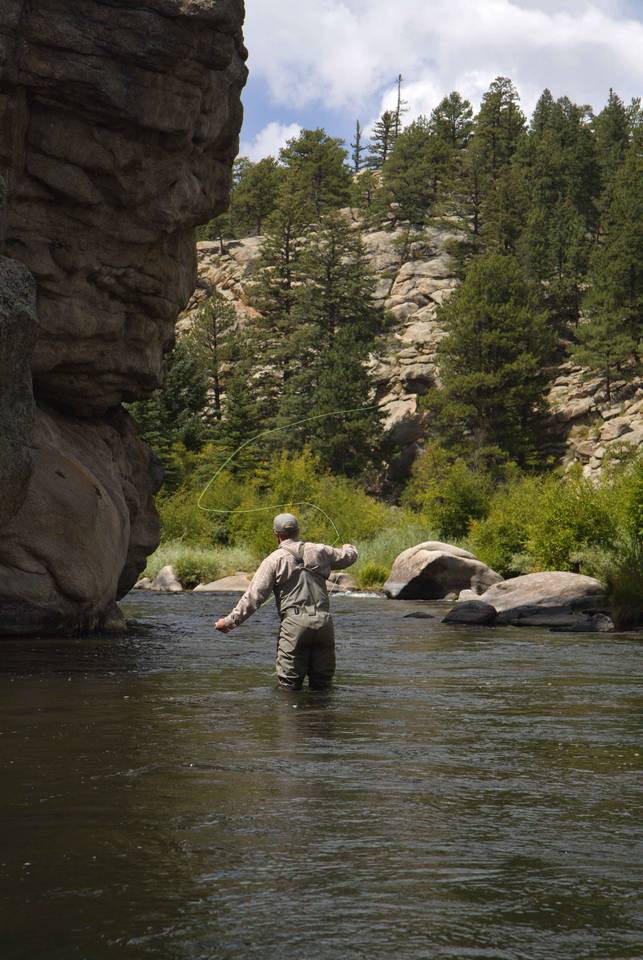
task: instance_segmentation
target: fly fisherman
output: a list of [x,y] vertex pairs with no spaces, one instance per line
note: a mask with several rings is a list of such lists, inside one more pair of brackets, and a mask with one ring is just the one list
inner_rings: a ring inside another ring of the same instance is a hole
[[292,514],[279,514],[274,520],[273,528],[279,547],[262,562],[246,592],[232,612],[215,623],[216,630],[227,633],[247,619],[274,593],[281,620],[278,643],[276,667],[279,685],[296,690],[300,689],[307,674],[311,689],[323,689],[329,686],[335,671],[334,627],[330,609],[327,581],[332,570],[346,569],[357,561],[357,550],[351,545],[344,545],[341,549],[322,544],[304,543],[299,538],[298,520]]

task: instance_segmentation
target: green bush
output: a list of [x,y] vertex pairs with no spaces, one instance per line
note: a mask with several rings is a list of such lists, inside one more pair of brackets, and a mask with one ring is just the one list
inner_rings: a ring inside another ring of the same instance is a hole
[[542,480],[538,477],[529,477],[499,488],[492,498],[487,518],[472,521],[467,545],[473,554],[493,569],[505,577],[515,576],[527,571],[528,565],[526,561],[527,544],[529,533],[529,523],[536,508],[542,487]]
[[382,587],[388,578],[390,567],[370,561],[362,565],[360,569],[356,571],[356,580],[359,587],[363,589],[378,589]]
[[355,482],[324,473],[316,457],[307,448],[300,454],[283,453],[272,459],[266,479],[259,477],[246,482],[240,499],[238,511],[230,516],[230,537],[232,542],[247,542],[257,553],[266,554],[275,547],[272,525],[273,514],[286,511],[295,513],[300,521],[302,535],[306,540],[331,543],[353,541],[374,536],[386,523],[390,508],[364,493]]
[[181,542],[168,542],[162,544],[148,560],[145,576],[153,579],[164,566],[171,565],[184,588],[190,589],[201,583],[206,583],[234,573],[241,570],[248,572],[253,572],[258,563],[258,558],[245,546],[208,548],[189,545]]
[[578,571],[577,553],[588,546],[610,546],[615,539],[614,507],[604,487],[594,485],[589,479],[573,476],[560,481],[556,477],[543,482],[536,509],[529,519],[527,549],[536,570],[565,570]]
[[486,515],[492,491],[492,481],[485,472],[474,470],[462,460],[453,460],[447,452],[438,446],[432,446],[427,448],[414,464],[411,479],[403,495],[403,504],[422,513],[441,538],[450,540],[465,537],[472,522]]

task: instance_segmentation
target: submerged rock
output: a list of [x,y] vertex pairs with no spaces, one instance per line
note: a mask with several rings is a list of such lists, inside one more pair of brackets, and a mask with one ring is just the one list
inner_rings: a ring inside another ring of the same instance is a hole
[[384,592],[390,597],[396,599],[419,599],[434,600],[443,599],[450,593],[458,594],[462,589],[472,589],[478,594],[482,593],[489,587],[501,581],[501,577],[467,551],[441,542],[429,541],[410,548],[399,555],[395,561],[389,577],[384,586]]
[[452,624],[492,625],[497,620],[497,612],[495,608],[489,604],[478,600],[472,600],[458,603],[447,613],[442,622]]
[[560,627],[583,622],[585,615],[575,616],[580,612],[599,605],[605,599],[605,588],[598,580],[582,575],[564,572],[545,572],[525,575],[498,583],[489,588],[479,599],[493,606],[498,612],[497,622],[527,625]]

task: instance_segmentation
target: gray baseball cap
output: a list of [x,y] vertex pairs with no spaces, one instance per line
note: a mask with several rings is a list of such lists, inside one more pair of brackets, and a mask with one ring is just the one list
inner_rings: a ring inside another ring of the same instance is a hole
[[297,519],[294,515],[287,513],[277,515],[274,519],[273,527],[274,533],[281,534],[291,533],[296,535],[299,531],[299,524]]

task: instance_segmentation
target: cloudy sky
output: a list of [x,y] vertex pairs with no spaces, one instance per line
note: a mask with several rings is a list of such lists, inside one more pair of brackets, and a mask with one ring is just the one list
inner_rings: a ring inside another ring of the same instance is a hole
[[510,76],[519,90],[524,110],[529,113],[545,85],[557,96],[565,95],[600,109],[611,86],[626,100],[643,94],[643,0],[350,0],[247,0],[246,41],[250,54],[250,78],[244,97],[246,112],[241,152],[256,159],[274,152],[302,127],[324,126],[329,133],[350,139],[357,117],[366,128],[394,99],[394,79],[401,72],[405,79],[405,97],[411,106],[408,118],[429,112],[442,97],[455,88],[477,105],[490,82],[498,75]]

